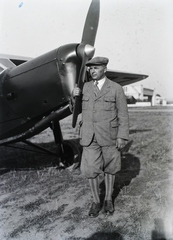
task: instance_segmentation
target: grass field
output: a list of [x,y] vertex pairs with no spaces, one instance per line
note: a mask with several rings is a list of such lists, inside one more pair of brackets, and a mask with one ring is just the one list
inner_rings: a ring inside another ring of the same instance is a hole
[[[92,200],[87,180],[80,175],[79,168],[58,169],[56,166],[57,157],[53,156],[31,152],[29,148],[25,151],[12,148],[0,147],[0,239],[35,240],[126,240],[173,240],[173,124],[173,108],[129,108],[130,124],[130,140],[131,146],[129,151],[123,153],[122,160],[122,169],[116,176],[113,198],[114,196],[115,211],[112,216],[106,215],[102,210],[98,217],[94,219],[88,218],[88,211]],[[38,136],[35,136],[32,141],[55,150],[56,148],[50,130],[46,130]],[[63,133],[65,139],[77,138],[77,130],[71,128],[71,116],[61,122]],[[102,175],[100,181],[100,190],[101,200],[104,197],[105,189]],[[24,144],[18,144],[22,149]]]

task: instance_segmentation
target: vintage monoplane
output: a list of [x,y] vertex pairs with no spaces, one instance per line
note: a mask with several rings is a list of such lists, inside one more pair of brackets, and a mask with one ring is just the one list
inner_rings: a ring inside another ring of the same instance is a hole
[[[69,142],[63,140],[62,134],[59,121],[72,114],[69,108],[69,101],[75,84],[82,88],[85,81],[89,81],[89,77],[86,70],[85,63],[94,56],[94,44],[99,20],[100,4],[99,0],[92,0],[87,16],[84,27],[81,43],[74,43],[62,46],[54,50],[33,59],[19,58],[13,56],[9,57],[5,55],[0,55],[0,146],[21,141],[28,144],[32,144],[28,139],[39,133],[49,127],[52,129],[57,146],[59,150],[58,154],[66,165],[72,164],[62,157],[69,153],[64,153],[65,149],[70,152],[74,152],[73,150],[75,146]],[[118,72],[107,70],[107,77],[123,86],[129,84],[145,79],[147,75],[127,73]],[[75,127],[79,110],[79,99],[76,98],[71,126]],[[68,144],[72,149],[70,150],[64,146]]]

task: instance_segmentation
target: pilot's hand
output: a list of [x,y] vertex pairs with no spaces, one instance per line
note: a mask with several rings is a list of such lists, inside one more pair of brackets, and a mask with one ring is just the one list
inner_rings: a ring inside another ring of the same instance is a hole
[[118,149],[119,150],[123,149],[127,143],[127,141],[125,139],[117,138],[116,142],[116,146]]
[[81,94],[81,89],[80,88],[76,86],[73,90],[72,93],[73,98],[74,97],[82,95]]

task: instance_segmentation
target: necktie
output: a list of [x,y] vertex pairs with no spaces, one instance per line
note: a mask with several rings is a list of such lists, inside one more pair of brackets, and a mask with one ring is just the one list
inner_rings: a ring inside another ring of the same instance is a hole
[[99,88],[98,87],[98,81],[95,81],[95,95],[97,96],[100,92]]

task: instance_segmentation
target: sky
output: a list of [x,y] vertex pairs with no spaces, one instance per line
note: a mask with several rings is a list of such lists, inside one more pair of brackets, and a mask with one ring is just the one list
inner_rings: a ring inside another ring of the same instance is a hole
[[[109,63],[108,68],[116,71],[129,72],[150,75],[147,79],[140,82],[136,85],[142,85],[147,88],[155,89],[155,92],[168,100],[173,99],[172,88],[173,90],[173,0],[100,0],[100,19],[95,44],[95,56],[105,56],[109,58]],[[91,0],[22,0],[0,0],[0,53],[31,57],[36,57],[61,46],[70,43],[80,43],[86,16],[88,11]]]

